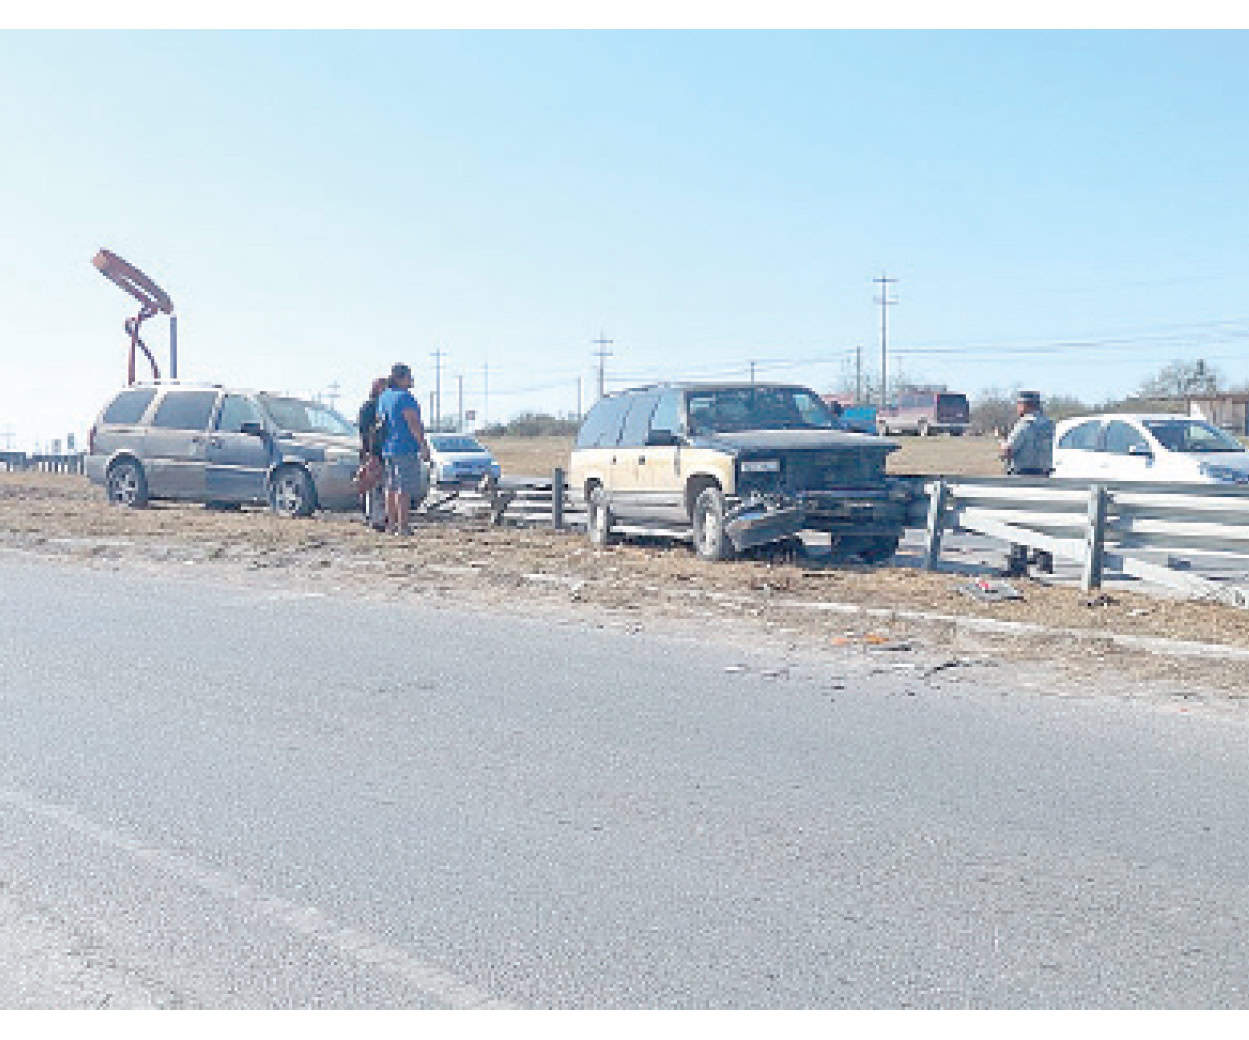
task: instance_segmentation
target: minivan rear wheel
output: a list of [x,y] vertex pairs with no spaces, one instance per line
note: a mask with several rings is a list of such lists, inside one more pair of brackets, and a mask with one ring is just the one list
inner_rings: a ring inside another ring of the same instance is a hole
[[279,468],[272,478],[270,486],[270,505],[273,512],[286,516],[299,517],[308,516],[313,513],[316,503],[314,487],[310,475],[301,467],[288,465]]
[[148,503],[148,490],[144,473],[138,462],[128,459],[122,459],[114,463],[108,470],[106,485],[107,498],[111,503],[132,508],[144,508]]

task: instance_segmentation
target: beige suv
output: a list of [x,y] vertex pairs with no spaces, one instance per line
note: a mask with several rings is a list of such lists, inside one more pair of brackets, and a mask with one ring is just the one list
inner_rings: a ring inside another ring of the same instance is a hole
[[691,529],[695,551],[704,559],[723,560],[752,547],[795,538],[800,530],[829,531],[837,555],[875,562],[890,558],[897,548],[911,495],[908,484],[885,477],[885,457],[899,445],[872,435],[847,432],[817,394],[802,386],[778,384],[690,384],[651,385],[603,397],[586,415],[571,456],[569,483],[587,502],[589,537],[596,544],[605,544],[619,527],[637,530]]

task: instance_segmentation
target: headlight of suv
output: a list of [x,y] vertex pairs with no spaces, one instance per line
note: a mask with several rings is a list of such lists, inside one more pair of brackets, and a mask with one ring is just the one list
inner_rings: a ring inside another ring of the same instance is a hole
[[758,460],[744,460],[740,462],[740,472],[744,474],[749,473],[772,473],[779,472],[780,467],[780,463],[778,459],[760,459]]
[[1199,469],[1202,475],[1220,483],[1249,483],[1249,473],[1235,468],[1215,464],[1201,463]]

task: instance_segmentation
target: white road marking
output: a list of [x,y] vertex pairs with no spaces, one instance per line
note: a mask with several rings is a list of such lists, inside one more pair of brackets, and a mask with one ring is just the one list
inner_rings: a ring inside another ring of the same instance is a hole
[[71,832],[128,854],[137,860],[173,876],[205,892],[235,902],[243,910],[312,939],[343,957],[407,981],[433,1000],[452,1009],[514,1009],[516,1005],[508,1004],[362,929],[341,925],[313,906],[303,905],[263,892],[255,886],[216,869],[203,866],[188,857],[143,842],[131,836],[93,822],[67,806],[44,801],[14,788],[0,788],[0,803],[61,826]]

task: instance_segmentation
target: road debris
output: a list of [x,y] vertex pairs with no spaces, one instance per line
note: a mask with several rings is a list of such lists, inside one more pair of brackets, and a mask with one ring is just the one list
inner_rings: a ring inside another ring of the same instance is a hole
[[958,584],[956,587],[959,592],[975,600],[992,603],[1008,601],[1022,601],[1024,596],[1017,588],[1007,581],[994,581],[987,579],[977,579],[972,581]]

